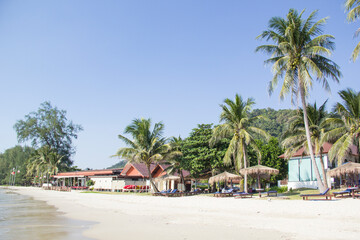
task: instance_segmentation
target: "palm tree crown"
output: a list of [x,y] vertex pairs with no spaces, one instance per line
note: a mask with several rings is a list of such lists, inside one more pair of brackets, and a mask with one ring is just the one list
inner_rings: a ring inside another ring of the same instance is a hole
[[330,141],[335,142],[329,152],[329,157],[331,161],[337,158],[339,164],[343,162],[346,156],[348,155],[352,145],[354,145],[360,148],[360,144],[359,140],[360,134],[360,92],[356,92],[351,89],[347,89],[339,92],[340,97],[343,99],[343,103],[337,103],[334,108],[334,112],[336,112],[338,116],[336,117],[326,119],[326,123],[331,124],[335,128],[324,135],[324,141]]
[[[220,122],[225,122],[213,129],[213,137],[210,140],[210,145],[213,145],[223,138],[232,138],[223,160],[226,165],[230,165],[233,161],[237,172],[242,168],[246,168],[248,163],[247,154],[247,146],[251,146],[257,154],[260,161],[261,155],[259,150],[253,137],[253,134],[259,134],[267,139],[269,136],[266,132],[258,128],[252,126],[252,123],[256,120],[262,118],[262,116],[258,116],[251,118],[248,117],[249,112],[255,103],[252,97],[243,102],[243,98],[236,93],[235,101],[228,99],[223,100],[225,104],[221,105],[222,111],[220,118]],[[244,182],[245,186],[245,190],[247,192],[246,177]]]
[[256,48],[256,51],[262,51],[266,53],[271,54],[271,58],[265,61],[266,64],[273,64],[272,68],[274,75],[269,85],[269,93],[271,94],[276,86],[280,78],[284,77],[284,80],[280,94],[281,100],[289,93],[297,97],[303,90],[306,97],[309,93],[309,89],[312,85],[313,76],[322,83],[326,90],[329,90],[329,84],[327,79],[330,78],[338,82],[341,74],[338,65],[326,57],[331,54],[335,47],[333,41],[334,37],[331,35],[319,35],[323,32],[322,27],[326,22],[327,18],[314,22],[317,11],[312,12],[306,20],[302,20],[303,10],[299,15],[296,10],[290,9],[286,19],[278,17],[273,17],[269,22],[269,28],[256,38],[261,39],[271,40],[276,44],[270,45],[263,45]]
[[[347,17],[348,22],[353,22],[360,18],[360,0],[346,0],[345,7],[346,11],[348,12]],[[360,50],[360,42],[359,42],[353,51],[351,58],[354,62],[356,60],[359,54]],[[355,37],[359,36],[360,32],[360,28],[358,28],[355,33],[354,36]]]

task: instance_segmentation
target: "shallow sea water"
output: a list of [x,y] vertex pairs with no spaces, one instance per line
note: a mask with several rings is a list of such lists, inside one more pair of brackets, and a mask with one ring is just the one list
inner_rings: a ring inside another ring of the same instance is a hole
[[9,189],[0,188],[0,239],[3,240],[22,239],[37,240],[47,240],[51,239],[56,240],[74,239],[79,240],[87,240],[90,238],[83,237],[81,233],[89,227],[92,223],[69,219],[65,217],[52,206],[45,204],[47,202],[35,200],[30,197],[21,195]]

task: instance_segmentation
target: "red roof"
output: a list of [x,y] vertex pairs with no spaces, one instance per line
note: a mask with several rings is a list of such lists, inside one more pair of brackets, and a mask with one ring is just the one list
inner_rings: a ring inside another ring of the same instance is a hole
[[111,175],[118,174],[123,170],[121,169],[104,169],[100,170],[88,170],[84,171],[66,172],[59,173],[53,177],[56,177],[54,178],[65,177],[80,177],[87,176],[106,175]]
[[[305,156],[309,156],[309,155],[305,153],[305,148],[303,147],[296,152],[291,156],[294,157],[298,157]],[[330,150],[333,144],[327,142],[323,144],[323,154],[327,154]],[[350,151],[351,155],[358,155],[357,147],[353,145],[350,147]],[[280,158],[285,158],[285,155],[283,154],[278,157]]]

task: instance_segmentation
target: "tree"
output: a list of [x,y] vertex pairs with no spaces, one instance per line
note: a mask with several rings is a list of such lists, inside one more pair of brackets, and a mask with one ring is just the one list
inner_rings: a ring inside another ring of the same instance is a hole
[[21,185],[30,184],[30,179],[26,175],[26,165],[28,159],[34,151],[34,149],[30,147],[14,146],[16,147],[10,148],[5,150],[4,153],[0,153],[0,184],[9,184],[9,177],[12,170],[16,168],[19,172],[16,173],[16,183]]
[[359,150],[360,144],[359,138],[360,136],[360,92],[356,92],[349,88],[339,92],[340,97],[343,99],[343,103],[337,103],[334,107],[333,111],[337,113],[337,116],[329,118],[324,123],[329,124],[335,128],[327,132],[324,136],[324,141],[335,142],[329,152],[329,158],[332,162],[336,158],[337,158],[339,165],[344,161],[346,156],[350,153],[351,148],[354,144]]
[[[324,177],[323,182],[325,188],[329,188],[328,187],[325,168],[323,158],[323,137],[326,131],[327,131],[326,126],[324,123],[328,115],[325,109],[327,100],[317,109],[316,101],[313,105],[308,105],[306,110],[308,114],[309,127],[312,143],[312,147],[315,153],[319,156],[322,172]],[[305,148],[305,153],[309,153],[307,140],[306,135],[305,126],[303,118],[303,110],[299,108],[298,114],[291,119],[291,123],[288,129],[284,135],[284,139],[281,145],[286,149],[285,154],[286,157],[289,158],[297,151],[301,148]]]
[[190,171],[191,176],[197,179],[203,174],[211,172],[212,175],[218,170],[224,170],[224,165],[222,159],[225,154],[228,142],[228,139],[224,139],[217,144],[210,148],[209,142],[212,136],[212,130],[213,132],[212,124],[198,124],[197,128],[194,128],[191,132],[188,138],[185,139],[181,144],[181,150],[183,157],[185,169]]
[[[276,137],[271,137],[267,143],[259,139],[255,140],[257,146],[260,151],[262,157],[261,160],[261,165],[262,165],[278,169],[280,174],[270,177],[270,181],[275,184],[277,180],[281,180],[287,177],[288,173],[288,166],[287,162],[278,157],[285,152],[280,146],[279,141]],[[258,160],[257,155],[251,147],[249,147],[248,154],[250,165],[254,165],[258,164]]]
[[[255,103],[252,97],[244,101],[237,93],[234,101],[227,99],[224,100],[225,105],[220,105],[222,112],[220,116],[220,122],[224,122],[224,124],[217,126],[213,131],[213,135],[210,141],[210,145],[213,145],[223,138],[231,137],[231,140],[225,154],[223,160],[225,165],[230,165],[233,161],[237,173],[242,168],[247,168],[248,164],[247,153],[247,147],[251,146],[257,154],[260,162],[261,154],[252,135],[257,134],[269,139],[269,135],[264,131],[253,126],[252,123],[256,120],[262,118],[261,114],[251,119],[248,116],[251,108]],[[244,189],[247,193],[247,174],[244,175]]]
[[[183,174],[183,170],[185,170],[186,166],[186,162],[185,162],[183,157],[182,154],[169,159],[168,159],[167,163],[171,165],[165,170],[170,174],[178,173],[181,179],[182,184],[186,185],[185,184],[185,182]],[[174,137],[170,138],[170,144],[172,149],[179,152],[180,154],[181,150],[181,145],[183,141],[180,136],[178,137]]]
[[50,102],[43,102],[37,112],[32,112],[25,116],[25,120],[19,120],[14,126],[17,136],[19,142],[31,141],[32,146],[35,148],[40,148],[44,146],[47,146],[58,153],[59,155],[63,156],[63,162],[68,166],[72,166],[71,155],[76,152],[72,144],[72,140],[78,137],[77,133],[84,129],[79,125],[75,124],[67,119],[65,110],[60,110],[56,107],[53,107]]
[[327,22],[327,17],[315,22],[314,21],[317,11],[312,12],[306,20],[302,19],[303,11],[299,14],[296,10],[290,9],[286,19],[279,17],[274,17],[269,20],[269,28],[256,38],[261,39],[272,40],[274,45],[263,45],[256,48],[256,52],[261,51],[272,55],[269,59],[264,62],[267,64],[273,64],[272,70],[274,75],[269,85],[269,93],[271,94],[276,86],[280,78],[283,78],[283,83],[279,98],[284,99],[285,95],[291,93],[292,102],[300,97],[303,110],[303,116],[308,146],[312,162],[315,168],[315,173],[320,191],[326,190],[321,180],[319,171],[315,163],[315,159],[312,147],[309,126],[306,108],[307,104],[306,99],[309,95],[309,91],[312,86],[314,78],[321,83],[326,90],[330,90],[328,79],[338,82],[341,75],[338,65],[326,57],[331,54],[335,47],[333,41],[334,37],[331,35],[321,35],[323,25]]
[[151,131],[151,119],[134,119],[131,124],[126,127],[124,133],[126,134],[130,134],[133,140],[119,134],[118,137],[129,147],[120,148],[117,152],[115,156],[121,157],[131,162],[133,161],[143,163],[146,165],[148,171],[150,183],[152,184],[154,190],[158,193],[158,190],[152,179],[150,168],[151,164],[156,162],[163,161],[169,158],[176,156],[179,152],[171,151],[171,146],[167,143],[167,139],[163,137],[163,133],[164,127],[163,122],[155,123],[154,127]]
[[[360,0],[346,0],[345,7],[348,12],[347,17],[348,22],[354,22],[358,19],[360,18]],[[353,51],[351,58],[353,62],[354,61],[357,59],[360,51],[360,42],[359,42]],[[360,33],[360,28],[358,28],[355,33],[354,36],[354,37],[358,37]]]

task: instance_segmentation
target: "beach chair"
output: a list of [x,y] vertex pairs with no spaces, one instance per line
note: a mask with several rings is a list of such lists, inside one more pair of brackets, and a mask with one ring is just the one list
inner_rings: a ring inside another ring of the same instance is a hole
[[277,197],[278,192],[276,191],[268,191],[267,193],[267,197]]
[[170,192],[162,194],[162,196],[171,197],[181,196],[181,192],[180,194],[177,189],[175,189]]
[[226,190],[223,192],[218,192],[214,193],[214,197],[232,197],[234,193],[232,192],[235,190],[231,189],[228,189],[230,190]]
[[164,194],[168,193],[172,191],[172,189],[167,189],[169,190],[165,190],[158,192],[152,193],[153,196],[162,196]]
[[254,193],[239,192],[232,195],[237,199],[248,198],[252,198],[253,194]]
[[[329,194],[328,193],[330,189],[328,187],[323,193],[317,194],[303,194],[299,196],[303,198],[303,200],[331,200],[333,195]],[[313,199],[310,199],[308,198],[312,198]],[[314,196],[316,198],[313,198]]]
[[[339,192],[333,192],[334,197],[338,197],[338,195],[342,195],[339,197],[351,197],[352,192],[351,189],[347,189]],[[343,196],[346,195],[348,196]]]

